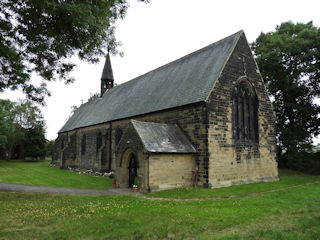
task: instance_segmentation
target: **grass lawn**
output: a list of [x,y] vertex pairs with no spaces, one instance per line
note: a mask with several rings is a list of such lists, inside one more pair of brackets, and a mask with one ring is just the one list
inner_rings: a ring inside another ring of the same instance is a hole
[[50,161],[47,160],[39,162],[24,162],[16,160],[6,161],[0,160],[0,182],[13,183],[31,185],[44,186],[63,187],[70,188],[93,189],[106,189],[112,186],[110,178],[101,177],[97,177],[86,175],[81,175],[75,172],[71,172],[66,170],[62,170],[58,168],[53,168],[49,166]]
[[16,193],[0,192],[0,239],[121,239],[295,239],[320,239],[320,183],[274,192],[265,193],[258,196],[235,199],[191,201],[154,200],[138,198],[131,196],[83,196]]
[[149,193],[146,195],[150,197],[173,198],[183,199],[192,198],[202,198],[206,199],[218,197],[228,197],[232,195],[246,195],[252,193],[258,193],[267,191],[275,189],[279,189],[310,182],[320,181],[320,176],[313,176],[288,170],[280,170],[279,173],[280,177],[280,181],[273,182],[259,183],[248,184],[215,189],[194,188],[185,188],[172,190],[168,190],[157,192]]
[[[167,200],[154,200],[129,196],[80,196],[56,194],[41,194],[0,192],[0,239],[128,239],[295,239],[320,239],[320,182],[273,192],[266,191],[320,180],[319,176],[311,176],[289,171],[281,171],[281,178],[280,182],[251,184],[218,189],[183,189],[151,193],[146,195],[167,198]],[[48,167],[48,161],[36,163],[12,162],[0,161],[0,181],[37,185],[102,189],[111,185],[107,179],[81,175],[71,172]],[[214,200],[206,199],[199,201],[174,201],[169,198],[200,198],[223,197],[234,195],[245,195],[254,192],[266,192],[259,195],[240,198]]]

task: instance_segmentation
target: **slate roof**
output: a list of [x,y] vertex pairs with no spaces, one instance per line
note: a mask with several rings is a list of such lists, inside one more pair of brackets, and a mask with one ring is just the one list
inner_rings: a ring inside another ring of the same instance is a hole
[[146,150],[150,152],[165,153],[196,153],[196,149],[194,147],[179,128],[175,125],[171,124],[167,124],[148,122],[143,122],[132,120],[131,121],[143,144]]
[[64,132],[83,127],[135,116],[143,114],[176,107],[198,102],[205,101],[211,90],[215,81],[219,76],[227,60],[243,31],[241,31],[188,55],[120,85],[106,91],[102,97],[82,105],[64,125],[59,132]]

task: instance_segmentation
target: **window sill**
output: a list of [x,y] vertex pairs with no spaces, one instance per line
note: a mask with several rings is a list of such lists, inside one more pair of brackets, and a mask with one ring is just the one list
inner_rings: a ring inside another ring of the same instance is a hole
[[242,141],[236,140],[238,141],[234,141],[234,145],[237,146],[255,146],[259,147],[259,143],[258,142],[246,141]]

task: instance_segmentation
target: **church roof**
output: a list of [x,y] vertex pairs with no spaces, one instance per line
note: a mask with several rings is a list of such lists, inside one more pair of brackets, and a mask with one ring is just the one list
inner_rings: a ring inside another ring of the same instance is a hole
[[188,55],[131,80],[106,91],[101,98],[93,100],[82,105],[65,124],[59,132],[64,132],[83,127],[135,116],[194,103],[205,101],[210,93],[214,83],[222,71],[228,59],[243,31],[241,31]]
[[171,124],[167,124],[148,122],[144,122],[132,120],[131,121],[143,144],[146,150],[150,152],[165,153],[196,153],[196,149],[194,147],[180,129],[175,125]]

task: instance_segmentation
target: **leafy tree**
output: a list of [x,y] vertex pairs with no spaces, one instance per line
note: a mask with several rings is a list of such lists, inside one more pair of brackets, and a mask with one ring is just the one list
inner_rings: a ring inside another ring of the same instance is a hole
[[14,115],[13,111],[14,107],[14,103],[8,100],[4,100],[0,99],[0,150],[4,151],[8,142],[9,136],[13,135],[14,129],[14,124],[13,126],[14,119]]
[[312,22],[304,24],[302,23],[293,24],[292,22],[287,22],[277,26],[275,32],[263,33],[251,44],[259,66],[269,92],[273,96],[276,115],[276,127],[278,146],[279,165],[299,169],[303,168],[303,158],[309,154],[305,154],[310,147],[313,136],[317,136],[320,132],[320,106],[316,104],[314,100],[320,96],[320,28],[315,27]]
[[[82,60],[94,63],[98,61],[98,56],[104,56],[107,50],[116,55],[118,43],[114,35],[115,29],[114,23],[118,19],[124,17],[128,6],[127,0],[15,0],[0,0],[0,91],[7,89],[16,90],[14,89],[21,88],[28,98],[35,101],[43,102],[45,95],[50,94],[46,86],[46,82],[55,80],[59,78],[63,79],[67,83],[74,81],[69,75],[75,65],[70,59],[72,56],[76,55]],[[43,79],[40,85],[35,85],[31,80],[31,73],[39,74]]]
[[46,141],[46,157],[50,157],[52,156],[55,142],[54,140],[49,140],[51,141]]
[[25,155],[26,157],[30,157],[34,159],[36,159],[40,157],[43,158],[46,156],[46,148],[45,129],[43,123],[39,122],[38,121],[35,125],[27,129],[26,130],[26,137],[27,141],[25,143],[25,150],[26,148]]
[[[14,133],[10,142],[15,149],[16,153],[18,153],[18,157],[23,159],[26,156],[28,156],[28,152],[32,151],[36,148],[45,149],[45,146],[41,146],[45,143],[34,142],[32,141],[34,137],[40,138],[41,133],[40,129],[42,128],[42,138],[45,139],[45,125],[43,117],[40,109],[30,101],[24,100],[17,103],[14,110],[14,116],[15,114],[14,123],[15,123],[14,128]],[[33,133],[37,136],[32,136]],[[28,144],[33,143],[33,146]],[[30,157],[34,157],[33,155]]]
[[14,118],[15,123],[26,129],[31,128],[34,126],[44,123],[43,116],[40,109],[34,104],[30,101],[26,100],[23,100],[16,104],[16,106],[14,110],[15,120]]
[[33,157],[38,154],[38,156],[44,156],[45,150],[45,125],[42,114],[38,107],[29,101],[22,101],[15,103],[8,100],[0,100],[0,143],[1,157],[5,157],[9,159],[16,157],[23,159],[25,156],[29,156]]

